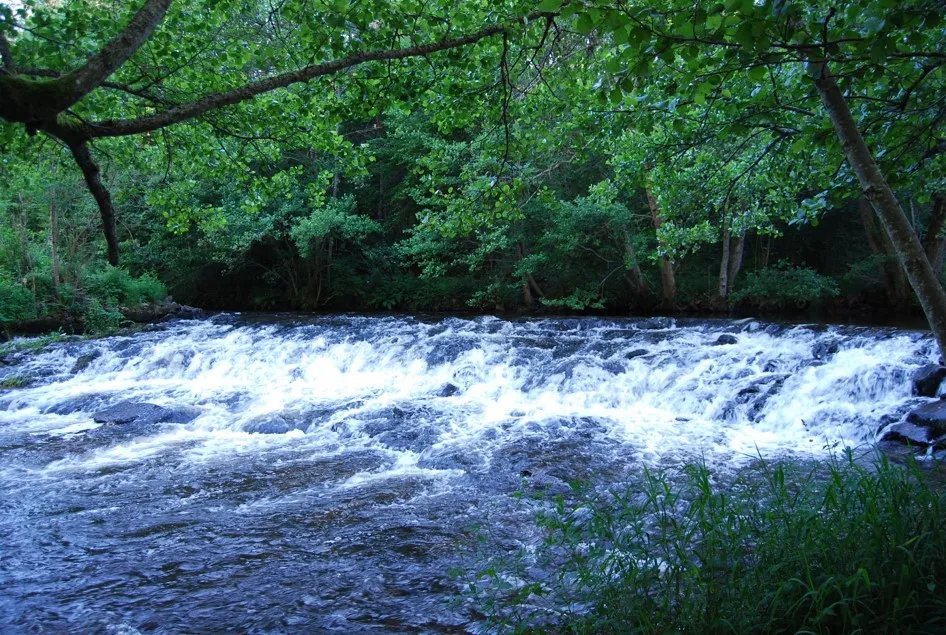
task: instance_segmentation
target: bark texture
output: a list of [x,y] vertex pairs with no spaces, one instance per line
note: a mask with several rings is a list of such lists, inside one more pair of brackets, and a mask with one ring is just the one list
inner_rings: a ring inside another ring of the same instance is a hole
[[933,269],[913,228],[894,194],[875,161],[859,130],[845,98],[840,89],[826,61],[809,61],[809,73],[814,82],[850,165],[857,176],[865,197],[877,213],[922,308],[942,354],[946,351],[946,293]]
[[[668,258],[660,257],[658,261],[662,288],[662,304],[664,309],[671,309],[675,307],[676,301],[676,291],[675,276],[672,262]],[[663,222],[662,216],[657,202],[650,189],[646,187],[645,192],[653,223],[655,230],[659,230]]]
[[100,212],[107,248],[107,258],[109,263],[114,266],[119,266],[119,252],[115,211],[109,191],[104,185],[102,181],[99,167],[91,155],[86,142],[69,146],[75,160],[82,172],[88,188],[97,202]]

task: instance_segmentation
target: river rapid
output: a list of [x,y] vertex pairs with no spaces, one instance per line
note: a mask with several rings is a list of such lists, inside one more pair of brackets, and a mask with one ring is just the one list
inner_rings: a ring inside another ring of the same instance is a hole
[[[0,371],[0,379],[26,377],[30,385],[0,392],[0,632],[454,632],[475,631],[479,615],[459,597],[459,584],[449,575],[473,526],[488,526],[491,549],[512,549],[537,539],[530,507],[516,501],[515,492],[567,492],[569,482],[588,479],[602,486],[621,483],[645,466],[668,467],[699,460],[730,470],[759,456],[816,458],[843,447],[870,448],[884,425],[898,420],[919,401],[910,395],[910,373],[935,358],[932,339],[923,332],[881,328],[786,325],[747,320],[437,318],[273,315],[221,315],[210,319],[173,322],[131,335],[51,345],[38,354],[16,354]],[[117,405],[153,404],[160,415],[122,423],[95,423],[95,414]]]

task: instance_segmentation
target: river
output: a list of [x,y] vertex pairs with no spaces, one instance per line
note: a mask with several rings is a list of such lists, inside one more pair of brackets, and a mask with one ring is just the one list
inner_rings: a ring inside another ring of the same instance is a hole
[[[448,575],[473,527],[487,525],[495,548],[513,548],[536,538],[529,508],[515,502],[516,491],[559,493],[575,479],[617,484],[642,466],[672,466],[699,459],[726,470],[759,456],[820,456],[841,447],[870,447],[884,423],[898,420],[912,405],[909,374],[934,359],[933,342],[926,333],[888,328],[788,325],[754,321],[566,318],[538,319],[268,315],[229,315],[173,322],[130,335],[58,343],[0,367],[0,378],[28,377],[29,386],[0,392],[0,630],[134,633],[231,630],[239,632],[452,632],[475,630],[478,614],[458,596],[458,584]],[[95,423],[95,415],[117,404],[153,404],[147,415],[126,423]]]

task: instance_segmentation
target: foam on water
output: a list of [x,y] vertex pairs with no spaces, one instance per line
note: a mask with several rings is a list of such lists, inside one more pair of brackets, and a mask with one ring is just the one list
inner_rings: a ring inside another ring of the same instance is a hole
[[[0,367],[0,381],[13,375],[31,380],[28,387],[0,392],[0,532],[0,577],[14,581],[9,601],[0,599],[0,613],[18,626],[100,631],[112,623],[153,631],[154,623],[142,606],[155,606],[165,629],[285,630],[286,624],[351,631],[367,625],[418,630],[454,629],[471,618],[447,607],[453,537],[491,506],[503,508],[493,528],[503,541],[524,535],[530,518],[507,502],[525,480],[551,492],[580,477],[616,482],[641,465],[675,464],[697,458],[725,467],[761,454],[819,456],[836,447],[871,445],[884,425],[899,420],[920,399],[910,396],[910,374],[935,356],[928,334],[892,329],[772,325],[756,321],[448,318],[256,316],[226,315],[207,320],[178,322],[133,335],[58,344]],[[93,414],[123,402],[154,404],[183,415],[168,422],[95,423]],[[237,611],[220,602],[229,575],[245,582]],[[319,596],[303,580],[323,585]]]

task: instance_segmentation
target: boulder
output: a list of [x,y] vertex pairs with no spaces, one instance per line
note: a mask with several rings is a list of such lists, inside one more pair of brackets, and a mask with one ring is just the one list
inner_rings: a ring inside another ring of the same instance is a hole
[[822,360],[828,357],[828,356],[836,354],[839,350],[839,342],[836,340],[825,340],[827,341],[822,341],[815,344],[812,349],[812,356],[818,360]]
[[712,344],[713,346],[730,345],[734,345],[738,343],[738,338],[731,334],[721,334]]
[[186,423],[194,419],[200,413],[195,409],[185,409],[173,410],[149,403],[144,403],[129,401],[124,401],[93,414],[93,419],[96,423],[107,424],[125,424],[134,423],[139,424],[174,423]]
[[905,422],[892,425],[884,434],[882,441],[894,441],[916,445],[926,446],[932,444],[933,440],[930,429],[912,424],[912,423]]
[[927,364],[916,371],[912,378],[912,386],[913,394],[924,397],[936,397],[943,380],[946,378],[946,366],[935,364]]
[[438,394],[441,397],[450,397],[455,395],[460,392],[460,388],[454,384],[450,383],[446,383],[440,390]]
[[937,436],[946,435],[946,401],[942,400],[937,400],[920,406],[909,413],[906,418],[906,422],[911,424],[929,429],[931,435]]
[[641,349],[636,349],[626,353],[624,357],[629,360],[649,354],[649,350],[640,348]]
[[94,361],[101,356],[101,351],[96,350],[91,353],[80,356],[73,365],[70,371],[71,374],[78,374],[87,368]]

